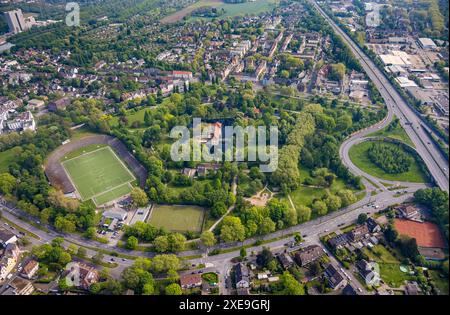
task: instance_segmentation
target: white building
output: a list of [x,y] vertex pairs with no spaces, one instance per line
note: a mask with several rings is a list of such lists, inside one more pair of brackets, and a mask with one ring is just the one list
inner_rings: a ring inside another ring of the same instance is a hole
[[437,47],[437,46],[433,40],[429,38],[419,38],[418,42],[420,46],[424,49],[436,49]]
[[3,131],[9,131],[22,132],[28,130],[35,131],[36,129],[36,124],[33,116],[31,112],[27,111],[20,114],[10,121],[6,121],[6,127],[4,122],[3,124]]

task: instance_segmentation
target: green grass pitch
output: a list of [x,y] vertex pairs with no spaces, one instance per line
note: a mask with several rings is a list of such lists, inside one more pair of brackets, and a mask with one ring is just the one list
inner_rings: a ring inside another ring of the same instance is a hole
[[104,146],[94,150],[85,150],[89,152],[80,151],[80,155],[63,161],[62,164],[81,197],[83,201],[93,199],[99,205],[118,198],[130,192],[131,188],[130,183],[135,180],[134,176],[120,160],[110,147]]
[[156,227],[163,227],[172,232],[185,232],[189,231],[201,233],[204,219],[205,211],[202,207],[183,205],[157,205],[152,211],[149,220],[150,224]]

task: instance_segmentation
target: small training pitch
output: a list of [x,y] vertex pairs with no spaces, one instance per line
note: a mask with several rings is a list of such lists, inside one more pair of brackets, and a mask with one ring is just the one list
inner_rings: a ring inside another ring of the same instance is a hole
[[155,227],[162,227],[173,232],[201,232],[202,230],[205,212],[203,208],[195,206],[183,205],[156,205],[152,211],[148,222]]
[[82,148],[77,156],[66,156],[61,163],[80,196],[83,201],[92,199],[96,205],[101,205],[128,194],[132,188],[131,183],[136,180],[135,176],[131,173],[126,166],[109,146],[98,146],[84,150]]

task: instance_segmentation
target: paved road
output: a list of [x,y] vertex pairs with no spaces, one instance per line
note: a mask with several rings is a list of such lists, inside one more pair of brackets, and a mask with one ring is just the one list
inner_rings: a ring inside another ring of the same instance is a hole
[[309,0],[334,30],[348,45],[356,57],[359,61],[369,77],[376,86],[385,101],[389,111],[399,118],[402,126],[415,145],[417,151],[424,161],[428,169],[439,187],[448,192],[449,190],[449,183],[448,162],[434,142],[427,133],[424,127],[425,124],[420,116],[412,109],[409,106],[386,77],[376,65],[356,44],[322,9],[314,0]]

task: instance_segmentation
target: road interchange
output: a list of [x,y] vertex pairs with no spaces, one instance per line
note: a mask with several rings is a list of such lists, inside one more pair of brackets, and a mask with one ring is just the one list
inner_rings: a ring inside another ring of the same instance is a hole
[[425,124],[422,119],[406,102],[377,66],[361,49],[325,12],[314,0],[309,0],[311,3],[333,29],[336,34],[340,36],[351,50],[369,77],[378,89],[385,102],[390,115],[395,115],[400,119],[400,123],[414,144],[419,155],[420,155],[436,183],[442,190],[449,191],[449,180],[448,161],[426,131]]

